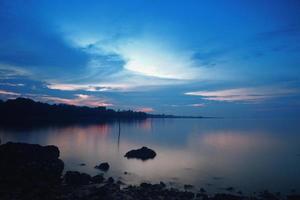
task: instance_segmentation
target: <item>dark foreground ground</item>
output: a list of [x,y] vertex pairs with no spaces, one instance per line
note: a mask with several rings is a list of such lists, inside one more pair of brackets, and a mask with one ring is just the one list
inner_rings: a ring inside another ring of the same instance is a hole
[[228,200],[277,200],[281,199],[294,200],[300,200],[300,195],[294,194],[283,196],[279,194],[273,194],[267,191],[262,192],[256,196],[244,196],[240,193],[235,195],[231,194],[218,194],[210,195],[203,189],[196,193],[188,191],[182,191],[172,188],[167,188],[164,183],[154,184],[143,183],[138,186],[128,186],[120,181],[115,181],[112,177],[105,179],[102,174],[92,177],[88,174],[72,171],[68,171],[62,176],[64,165],[63,161],[59,159],[59,151],[57,147],[53,146],[47,146],[43,147],[39,145],[35,145],[20,143],[7,143],[0,146],[0,200],[37,200],[41,199],[46,200],[50,200],[54,199],[61,200],[116,200],[144,200],[168,199],[173,200],[177,199]]

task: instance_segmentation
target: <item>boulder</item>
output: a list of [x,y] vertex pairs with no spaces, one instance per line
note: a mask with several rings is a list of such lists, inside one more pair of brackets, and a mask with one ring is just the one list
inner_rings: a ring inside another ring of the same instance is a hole
[[129,159],[133,158],[140,159],[144,161],[145,160],[152,159],[156,156],[156,152],[153,150],[146,147],[141,147],[143,148],[132,150],[127,152],[124,157],[125,157]]
[[97,166],[95,166],[95,168],[103,171],[108,171],[110,167],[108,163],[106,162],[104,163],[102,163]]
[[48,185],[55,184],[61,181],[61,176],[64,166],[63,161],[59,159],[59,149],[55,146],[41,146],[36,144],[16,143],[9,142],[0,146],[0,156],[1,160],[0,165],[0,183],[7,185],[39,185],[44,184]]

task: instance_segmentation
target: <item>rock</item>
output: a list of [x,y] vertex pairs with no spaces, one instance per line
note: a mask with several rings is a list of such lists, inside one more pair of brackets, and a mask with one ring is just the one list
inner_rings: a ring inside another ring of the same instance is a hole
[[197,199],[206,200],[208,200],[209,199],[207,194],[201,193],[197,193],[196,196]]
[[125,185],[125,183],[120,180],[119,179],[116,183],[116,184],[121,185]]
[[263,199],[270,200],[268,199],[272,200],[270,199],[274,200],[277,200],[278,198],[272,193],[267,190],[263,190],[265,191],[259,193],[259,196]]
[[156,156],[156,152],[153,150],[146,147],[142,147],[142,148],[134,150],[132,150],[126,153],[124,157],[127,157],[129,159],[134,158],[144,160],[152,159]]
[[143,182],[143,183],[140,184],[140,187],[144,188],[148,188],[152,186],[152,184]]
[[220,200],[242,200],[245,198],[243,197],[229,194],[216,194],[213,199]]
[[204,188],[200,188],[200,193],[206,193],[206,190]]
[[50,185],[59,183],[61,180],[61,176],[64,166],[63,161],[59,159],[59,149],[55,146],[41,146],[36,144],[16,143],[9,142],[0,146],[0,156],[1,160],[0,165],[0,184],[10,185],[11,184],[15,186],[22,185],[27,185],[25,186],[34,185]]
[[86,166],[86,164],[85,163],[81,163],[78,165],[82,166]]
[[106,172],[107,171],[108,171],[110,167],[108,163],[107,162],[103,163],[99,164],[101,165],[95,166],[95,168]]
[[228,191],[230,192],[234,191],[234,187],[228,187],[224,189]]
[[160,181],[160,185],[163,189],[164,187],[165,189],[166,185],[164,182]]
[[299,200],[300,199],[300,195],[288,195],[287,198],[287,200]]
[[110,177],[107,179],[107,183],[112,184],[114,183],[114,179],[111,177]]
[[193,185],[187,184],[185,184],[184,187],[185,190],[189,190],[193,188]]
[[92,179],[90,175],[83,173],[82,173],[75,171],[67,171],[64,177],[65,183],[68,185],[85,185],[89,184]]
[[103,182],[104,180],[104,178],[102,174],[101,175],[97,175],[92,177],[91,181],[94,183],[97,183],[98,184]]

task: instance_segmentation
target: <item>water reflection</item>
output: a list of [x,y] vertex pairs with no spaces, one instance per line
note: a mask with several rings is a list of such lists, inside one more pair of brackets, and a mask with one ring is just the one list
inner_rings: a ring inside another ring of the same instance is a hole
[[[299,188],[300,176],[298,172],[300,165],[298,154],[300,153],[299,143],[300,139],[299,126],[295,121],[276,123],[269,121],[248,120],[242,121],[218,120],[156,119],[128,123],[118,122],[93,125],[76,125],[64,127],[49,127],[24,131],[0,130],[0,137],[4,142],[11,141],[19,141],[33,143],[57,145],[61,151],[61,157],[65,162],[67,170],[78,170],[93,174],[100,173],[93,167],[101,162],[109,162],[111,166],[108,176],[121,177],[126,183],[138,183],[142,181],[149,181],[153,182],[164,181],[179,187],[185,184],[193,184],[199,187],[203,187],[212,192],[221,190],[225,187],[232,186],[245,191],[254,191],[265,189],[284,192],[294,188]],[[138,160],[128,160],[122,156],[129,150],[139,148],[146,145],[157,152],[157,157],[153,160],[142,162]],[[83,162],[87,166],[79,166]],[[124,171],[130,172],[125,176]]]

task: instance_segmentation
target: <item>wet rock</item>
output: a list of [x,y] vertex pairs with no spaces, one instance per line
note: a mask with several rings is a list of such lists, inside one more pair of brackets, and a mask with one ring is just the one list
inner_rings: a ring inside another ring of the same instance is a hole
[[265,191],[259,193],[259,195],[262,199],[271,200],[277,200],[278,198],[273,194],[267,190],[263,190]]
[[193,185],[187,184],[185,184],[184,187],[185,190],[189,190],[193,188]]
[[206,190],[204,188],[200,188],[200,192],[202,193],[206,193]]
[[200,200],[200,199],[203,200],[208,200],[208,195],[203,193],[197,193],[196,196],[196,198]]
[[228,187],[224,189],[228,191],[230,192],[234,191],[234,188],[232,187]]
[[121,185],[125,185],[125,183],[120,180],[119,179],[116,183],[116,184]]
[[239,196],[228,194],[216,194],[213,199],[214,200],[243,200],[244,198],[245,197]]
[[108,171],[110,167],[108,163],[106,162],[104,163],[102,163],[97,166],[95,166],[95,168],[106,172],[107,171]]
[[86,164],[85,163],[81,163],[78,165],[82,166],[86,166]]
[[300,199],[300,195],[288,195],[287,198],[287,200],[299,200]]
[[141,147],[143,148],[132,150],[127,152],[124,157],[128,158],[129,159],[134,158],[144,160],[152,159],[156,156],[156,152],[153,150],[146,147]]
[[89,184],[92,179],[90,175],[83,173],[82,173],[75,171],[67,171],[64,177],[65,183],[68,185],[85,185]]
[[165,183],[161,181],[160,184],[161,187],[164,188],[166,187],[166,184]]
[[100,175],[96,175],[91,178],[92,183],[97,183],[98,184],[103,182],[104,180],[104,178],[102,174]]
[[56,184],[61,181],[61,176],[64,166],[63,161],[59,159],[59,149],[55,146],[41,146],[36,144],[16,143],[9,142],[0,146],[0,156],[1,160],[0,165],[0,183],[7,185],[13,184],[14,186],[23,185],[47,185]]
[[110,176],[107,180],[107,183],[111,183],[110,184],[114,183],[114,179],[111,177]]

